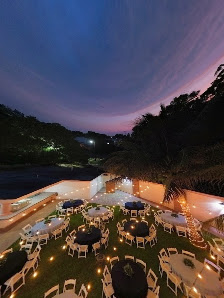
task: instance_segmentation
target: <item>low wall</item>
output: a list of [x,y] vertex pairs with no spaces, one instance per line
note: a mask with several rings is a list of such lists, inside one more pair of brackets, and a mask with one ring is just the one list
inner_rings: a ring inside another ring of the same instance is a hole
[[11,213],[0,218],[0,232],[10,227],[10,226],[15,224],[15,222],[19,221],[23,218],[28,216],[33,213],[37,209],[44,206],[44,204],[56,199],[57,195],[58,194],[53,193],[52,194],[47,196],[47,197],[40,201],[35,202],[31,205],[30,205],[23,209],[14,213]]
[[[224,206],[220,204],[224,201],[224,197],[215,196],[188,190],[186,190],[186,196],[192,215],[199,220],[203,222],[210,220],[224,213]],[[165,206],[171,209],[176,211],[180,211],[180,207],[178,202],[172,202],[164,204],[163,202],[164,192],[165,190],[163,185],[150,182],[143,181],[139,181],[140,194],[138,195],[142,198],[148,201],[150,201],[156,204]],[[124,191],[128,193],[133,194],[131,185],[122,184],[118,188],[119,190]]]
[[[4,229],[8,227],[25,216],[28,216],[33,210],[43,206],[48,201],[52,200],[52,198],[60,200],[73,199],[84,199],[89,200],[103,187],[105,187],[105,182],[112,179],[113,175],[105,173],[90,181],[68,180],[63,180],[45,187],[23,196],[15,199],[5,200],[0,200],[1,211],[0,212],[0,229]],[[11,204],[27,198],[31,198],[31,204],[14,213],[11,212]],[[37,196],[46,193],[53,193],[49,197],[36,200]],[[57,193],[57,195],[54,194]]]

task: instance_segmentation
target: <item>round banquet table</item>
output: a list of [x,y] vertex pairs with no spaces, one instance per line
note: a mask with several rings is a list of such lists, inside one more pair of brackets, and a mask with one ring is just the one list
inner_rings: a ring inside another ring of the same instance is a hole
[[[25,264],[27,260],[27,255],[26,251],[22,250],[23,251],[16,251],[8,254],[2,259],[0,261],[0,285],[3,285],[7,280],[20,271],[21,271]],[[6,260],[4,263],[3,259],[6,258]]]
[[44,221],[39,222],[34,225],[31,230],[31,234],[34,235],[38,234],[41,235],[48,233],[50,234],[51,233],[63,225],[64,221],[64,219],[60,218],[52,218],[51,221],[51,223],[46,223],[45,225]]
[[170,215],[173,213],[168,212],[166,213],[161,213],[160,216],[164,222],[172,224],[174,226],[178,226],[187,227],[187,225],[185,217],[182,215],[178,214],[178,217],[174,217]]
[[136,204],[133,204],[133,202],[126,202],[125,204],[125,208],[129,210],[138,210],[136,211],[140,210],[144,210],[144,204],[140,202],[136,202]]
[[[191,287],[194,286],[202,295],[215,296],[220,296],[223,292],[220,280],[218,275],[212,269],[210,270],[205,267],[204,264],[195,259],[186,256],[182,254],[174,254],[170,256],[170,264],[173,272],[181,278],[184,283]],[[194,264],[196,268],[191,268],[183,263],[185,258],[190,259]],[[201,273],[202,279],[198,278],[196,274]]]
[[[136,263],[130,260],[124,260],[117,262],[113,267],[111,273],[112,279],[112,283],[114,290],[114,294],[116,298],[145,298],[147,294],[147,290],[148,288],[146,276],[142,268]],[[134,273],[132,277],[127,276],[124,272],[124,271],[123,267],[128,263],[129,263]]]
[[88,245],[88,247],[89,253],[92,249],[92,245],[97,242],[100,241],[101,237],[101,230],[95,227],[91,227],[92,230],[90,234],[87,233],[87,229],[84,230],[86,231],[78,231],[76,234],[74,241],[75,242],[81,245]]
[[124,224],[124,231],[129,232],[132,236],[139,237],[144,237],[149,235],[149,229],[147,224],[143,222],[129,221]]
[[75,208],[80,206],[84,204],[83,200],[77,199],[79,200],[73,200],[64,202],[63,207],[63,209],[71,208],[71,207]]
[[69,291],[59,294],[56,295],[52,297],[56,298],[78,298],[78,295],[71,291]]
[[99,211],[98,209],[97,211],[95,206],[94,208],[90,208],[88,211],[89,216],[92,217],[101,217],[108,214],[109,210],[108,209],[104,207],[100,207]]

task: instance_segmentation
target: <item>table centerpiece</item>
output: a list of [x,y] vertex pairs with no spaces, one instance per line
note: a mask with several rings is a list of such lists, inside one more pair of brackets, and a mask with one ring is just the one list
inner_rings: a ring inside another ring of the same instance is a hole
[[193,262],[193,261],[188,258],[184,258],[183,263],[184,261],[184,264],[192,269],[196,268],[195,267],[194,263]]
[[131,278],[132,277],[134,273],[132,268],[130,264],[128,263],[123,267],[124,271],[125,275],[126,275]]

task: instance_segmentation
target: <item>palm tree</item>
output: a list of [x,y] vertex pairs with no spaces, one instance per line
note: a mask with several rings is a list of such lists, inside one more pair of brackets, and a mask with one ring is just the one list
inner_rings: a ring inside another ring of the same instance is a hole
[[145,151],[137,144],[129,142],[126,146],[126,150],[114,153],[112,157],[107,160],[104,165],[109,172],[119,175],[129,176],[130,178],[148,181],[154,181],[162,183],[165,187],[164,198],[164,202],[169,202],[177,200],[180,204],[182,211],[185,216],[189,233],[189,238],[192,244],[198,247],[206,249],[207,245],[202,236],[196,228],[186,197],[185,189],[194,189],[195,185],[201,182],[222,186],[224,185],[224,143],[222,143],[208,147],[194,147],[183,150],[174,158],[167,157],[161,161],[155,161],[151,159],[151,155],[147,155],[147,151]]

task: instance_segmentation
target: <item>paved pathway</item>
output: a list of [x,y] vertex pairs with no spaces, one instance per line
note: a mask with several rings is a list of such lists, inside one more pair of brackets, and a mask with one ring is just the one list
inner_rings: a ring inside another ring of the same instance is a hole
[[[61,200],[55,200],[57,201],[47,203],[45,207],[37,210],[37,211],[14,226],[9,230],[5,232],[0,233],[0,253],[6,249],[14,243],[19,237],[19,233],[22,232],[22,227],[28,224],[34,225],[36,220],[40,218],[46,217],[55,210],[55,205]],[[153,206],[157,205],[151,202],[144,200],[124,192],[118,190],[113,194],[105,194],[105,188],[103,188],[91,199],[88,201],[91,202],[106,205],[111,205],[109,206],[117,205],[124,206],[125,202],[134,201],[139,201],[146,202],[151,203],[149,204]],[[68,199],[68,197],[64,197],[63,199]]]

